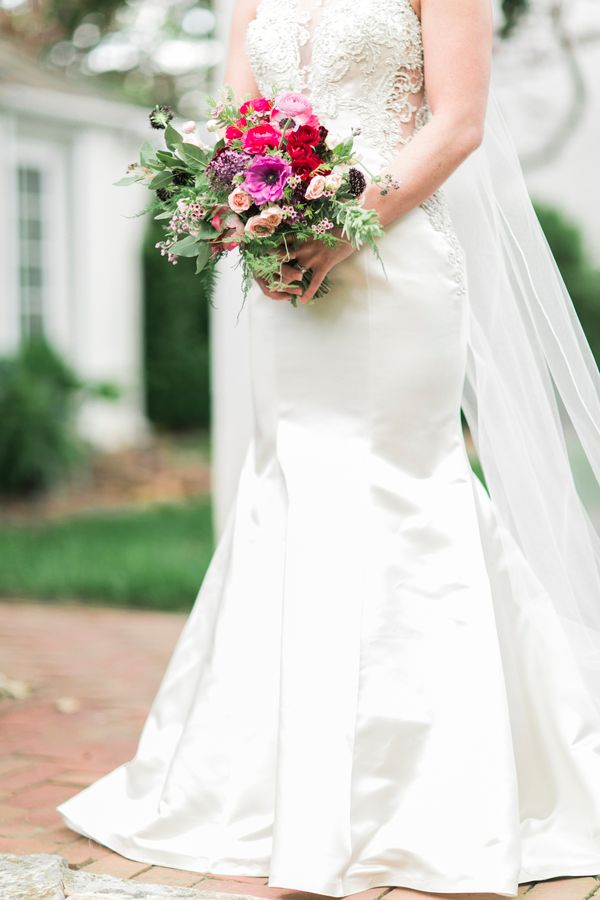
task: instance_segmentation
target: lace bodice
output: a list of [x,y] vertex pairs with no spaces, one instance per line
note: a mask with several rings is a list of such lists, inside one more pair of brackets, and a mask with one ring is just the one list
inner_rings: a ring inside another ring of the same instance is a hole
[[[301,91],[310,97],[315,112],[329,131],[340,137],[348,137],[353,129],[361,130],[354,143],[361,162],[373,173],[380,171],[431,117],[426,98],[421,23],[409,0],[260,0],[255,17],[248,27],[246,40],[248,57],[261,92],[266,95],[289,89]],[[437,189],[421,206],[435,230],[445,237],[457,293],[462,296],[466,291],[464,257],[449,215],[447,203],[442,189]]]
[[288,89],[301,91],[310,96],[315,112],[329,129],[346,137],[353,127],[362,130],[355,144],[371,164],[386,163],[428,118],[424,87],[423,50],[420,22],[409,0],[260,0],[255,19],[250,23],[247,33],[247,53],[261,92],[267,94]]

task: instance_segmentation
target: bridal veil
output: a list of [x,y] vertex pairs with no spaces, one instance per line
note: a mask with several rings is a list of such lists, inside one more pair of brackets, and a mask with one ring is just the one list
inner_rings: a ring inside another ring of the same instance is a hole
[[[452,219],[465,252],[470,302],[469,354],[462,406],[481,462],[488,490],[508,534],[516,541],[557,610],[591,696],[600,710],[600,539],[576,485],[572,446],[578,454],[578,466],[586,461],[598,483],[600,479],[600,378],[594,358],[529,198],[517,153],[497,100],[491,92],[483,143],[444,184]],[[507,575],[518,579],[518,569]]]

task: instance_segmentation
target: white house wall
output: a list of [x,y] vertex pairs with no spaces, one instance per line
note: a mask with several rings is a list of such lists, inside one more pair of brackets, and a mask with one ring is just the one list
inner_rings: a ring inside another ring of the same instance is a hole
[[145,430],[141,414],[142,342],[142,294],[140,248],[143,230],[143,219],[132,218],[147,202],[143,190],[117,188],[112,185],[124,172],[126,162],[132,160],[138,148],[103,128],[86,127],[78,131],[72,147],[73,221],[72,253],[73,279],[71,320],[74,326],[72,357],[79,372],[90,379],[115,381],[124,394],[118,406],[101,402],[87,405],[81,420],[82,429],[95,443],[109,447],[124,442],[136,441]]
[[0,356],[12,353],[18,344],[19,337],[18,318],[16,309],[17,295],[17,275],[14,263],[17,251],[17,235],[13,224],[14,220],[11,211],[16,209],[17,200],[15,179],[11,176],[16,169],[17,150],[16,119],[10,112],[0,110],[0,130],[3,150],[0,156],[0,196],[2,200],[3,213],[0,217]]
[[3,150],[0,156],[0,184],[3,200],[3,215],[0,219],[0,354],[13,353],[20,341],[15,223],[17,218],[16,171],[18,164],[39,164],[46,174],[50,208],[46,268],[50,283],[44,320],[47,337],[81,376],[116,383],[123,394],[117,402],[89,402],[82,411],[80,426],[82,433],[96,444],[109,448],[140,441],[146,432],[142,392],[142,274],[140,253],[144,221],[134,217],[146,203],[143,189],[113,187],[113,182],[122,176],[128,163],[136,157],[142,139],[136,129],[144,119],[144,111],[90,97],[71,97],[56,92],[2,85],[0,89],[0,124],[3,136]]

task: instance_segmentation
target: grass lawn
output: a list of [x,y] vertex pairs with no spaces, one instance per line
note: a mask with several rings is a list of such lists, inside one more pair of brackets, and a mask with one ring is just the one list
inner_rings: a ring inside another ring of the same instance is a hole
[[213,538],[210,502],[209,498],[180,504],[151,506],[141,509],[80,515],[57,521],[25,526],[0,526],[0,597],[88,601],[95,604],[186,611],[191,608],[209,563],[213,548]]

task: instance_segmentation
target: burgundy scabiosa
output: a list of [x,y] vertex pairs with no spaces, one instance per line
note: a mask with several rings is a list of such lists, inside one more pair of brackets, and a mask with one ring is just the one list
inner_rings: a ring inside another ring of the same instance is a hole
[[172,171],[172,175],[174,184],[180,186],[185,186],[193,183],[194,179],[193,174],[185,170],[178,168],[174,168]]
[[292,171],[291,165],[280,158],[275,156],[256,156],[246,170],[245,180],[242,185],[243,189],[251,196],[255,203],[259,205],[280,200]]
[[169,106],[165,105],[156,105],[149,115],[150,123],[154,129],[164,130],[174,117],[173,109]]
[[359,169],[352,167],[348,173],[350,194],[355,197],[360,196],[366,188],[367,184],[365,176]]

